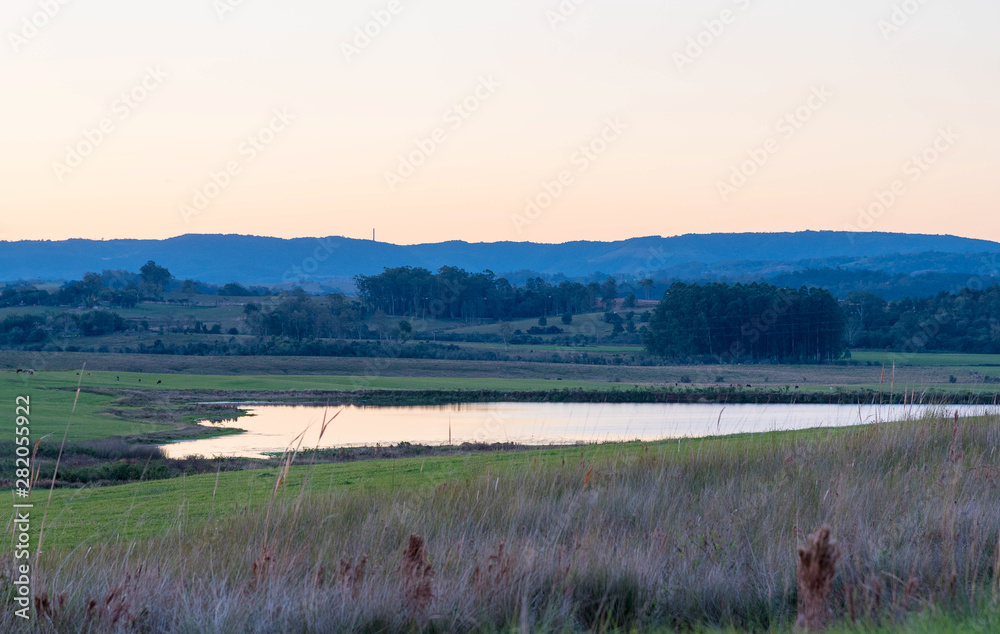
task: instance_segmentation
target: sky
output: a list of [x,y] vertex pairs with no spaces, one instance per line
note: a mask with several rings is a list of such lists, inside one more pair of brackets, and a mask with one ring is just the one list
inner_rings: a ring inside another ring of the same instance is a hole
[[163,238],[189,233],[233,233],[292,237],[340,235],[405,244],[451,240],[556,242],[735,231],[855,230],[945,234],[1000,240],[1000,118],[1000,4],[993,0],[837,0],[720,0],[693,2],[638,0],[382,0],[354,2],[307,0],[3,0],[0,20],[0,240],[88,238]]

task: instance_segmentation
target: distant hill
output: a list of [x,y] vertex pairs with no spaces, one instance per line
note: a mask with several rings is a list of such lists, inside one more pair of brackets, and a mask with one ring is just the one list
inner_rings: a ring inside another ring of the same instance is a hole
[[911,273],[922,269],[953,273],[980,271],[983,254],[1000,253],[1000,243],[952,236],[881,233],[809,232],[789,233],[694,234],[672,237],[645,237],[613,242],[576,241],[559,244],[520,242],[471,243],[459,241],[412,245],[400,245],[339,237],[289,239],[236,235],[190,234],[163,240],[88,240],[0,242],[0,282],[27,279],[79,279],[84,272],[120,269],[135,271],[149,259],[167,267],[179,279],[191,278],[213,283],[276,284],[284,282],[339,280],[358,274],[374,274],[386,267],[409,265],[433,269],[452,264],[474,272],[488,269],[498,272],[527,270],[578,278],[597,272],[638,278],[659,271],[691,278],[720,275],[777,274],[830,265]]

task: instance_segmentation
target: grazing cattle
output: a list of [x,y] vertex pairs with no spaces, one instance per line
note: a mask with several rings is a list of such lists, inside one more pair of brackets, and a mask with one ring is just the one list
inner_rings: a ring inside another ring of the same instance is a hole
[[34,370],[33,369],[30,369],[26,370],[26,372],[28,375],[32,375],[34,374]]
[[138,381],[139,382],[141,383],[141,380],[143,379],[139,378]]
[[18,368],[16,371],[16,373],[22,373],[23,371],[23,369]]
[[86,375],[89,376],[91,375],[91,372],[87,372]]
[[120,381],[120,376],[116,376],[116,381]]
[[752,386],[751,384],[747,384],[746,386],[747,388],[751,388]]
[[158,380],[157,383],[157,384],[161,384],[162,382],[162,380]]

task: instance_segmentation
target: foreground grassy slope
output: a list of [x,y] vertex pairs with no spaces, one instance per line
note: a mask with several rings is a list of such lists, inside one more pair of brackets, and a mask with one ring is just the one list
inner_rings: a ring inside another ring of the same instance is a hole
[[[791,629],[796,606],[795,548],[814,527],[829,522],[842,551],[830,605],[842,624],[854,619],[883,629],[915,618],[909,632],[932,631],[943,621],[991,632],[998,619],[990,608],[1000,563],[996,448],[1000,442],[1000,418],[928,420],[863,427],[648,444],[614,445],[452,458],[294,467],[271,503],[275,471],[234,473],[79,492],[57,491],[48,519],[46,552],[36,576],[38,589],[52,598],[51,627],[84,631],[113,619],[153,631],[511,630],[516,627],[545,630],[660,629],[699,627],[784,631]],[[411,533],[425,539],[426,549],[403,555]],[[107,604],[87,610],[94,596]]]
[[[58,549],[151,537],[164,530],[173,530],[176,521],[197,522],[226,517],[268,503],[280,470],[272,468],[262,468],[123,485],[80,489],[56,489],[53,494],[46,541],[49,547]],[[791,437],[804,438],[817,435],[827,438],[845,432],[840,429],[815,429],[645,443],[603,444],[455,456],[379,460],[309,465],[309,457],[303,457],[289,471],[279,491],[281,498],[299,496],[305,483],[310,493],[353,492],[363,493],[404,491],[427,493],[439,484],[477,477],[487,471],[501,470],[508,475],[524,470],[545,469],[571,461],[629,460],[652,451],[679,459],[709,448],[723,446],[733,451],[755,453],[763,447]],[[49,490],[34,490],[32,503],[45,504],[49,497]]]

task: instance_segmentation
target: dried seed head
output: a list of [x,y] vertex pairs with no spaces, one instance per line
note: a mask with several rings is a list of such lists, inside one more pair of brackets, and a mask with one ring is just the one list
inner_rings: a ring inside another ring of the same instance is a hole
[[798,567],[797,574],[799,598],[797,625],[809,631],[815,631],[824,629],[829,620],[830,615],[829,600],[836,563],[840,556],[839,549],[836,542],[830,538],[830,527],[825,525],[808,537],[806,546],[798,549]]
[[423,615],[433,599],[432,580],[435,573],[429,560],[423,537],[410,534],[408,545],[404,552],[400,569],[403,585],[404,600],[409,611],[415,615]]

